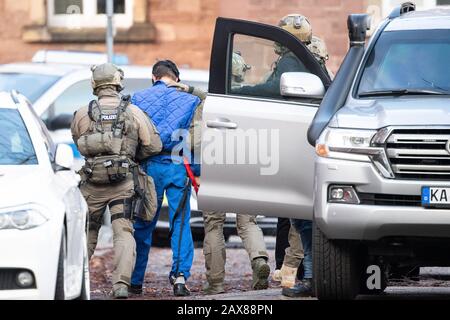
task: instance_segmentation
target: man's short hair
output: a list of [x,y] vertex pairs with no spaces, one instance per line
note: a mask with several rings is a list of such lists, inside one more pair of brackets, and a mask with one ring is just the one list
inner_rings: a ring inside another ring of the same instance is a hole
[[179,76],[180,74],[178,69],[175,63],[170,60],[161,60],[156,63],[153,67],[153,75],[158,79],[160,79],[165,76],[172,78],[173,80],[177,80],[177,78],[179,82]]

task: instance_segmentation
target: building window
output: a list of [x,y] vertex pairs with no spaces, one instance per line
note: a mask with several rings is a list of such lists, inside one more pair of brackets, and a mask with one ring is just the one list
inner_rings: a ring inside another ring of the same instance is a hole
[[[56,27],[72,29],[87,28],[101,28],[106,26],[106,0],[48,0],[48,23],[50,27]],[[134,0],[114,0],[114,10],[115,14],[114,19],[115,26],[119,28],[130,28],[133,24],[133,4]]]
[[[125,4],[126,1],[124,0],[115,0],[114,3],[114,13],[117,14],[125,14],[126,9]],[[106,0],[97,0],[97,14],[106,14]]]
[[450,0],[437,0],[437,5],[450,5]]

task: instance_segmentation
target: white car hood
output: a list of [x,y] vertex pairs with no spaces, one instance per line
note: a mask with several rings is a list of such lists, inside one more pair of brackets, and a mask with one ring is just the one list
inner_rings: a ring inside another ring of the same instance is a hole
[[343,108],[338,112],[330,123],[331,127],[377,129],[388,126],[399,126],[422,125],[426,126],[433,125],[441,125],[448,126],[450,123],[450,99],[447,97],[402,97],[400,98],[382,98],[374,100],[354,100],[353,104],[349,104]]
[[23,165],[25,166],[0,166],[0,208],[15,206],[31,203],[40,203],[44,205],[50,194],[51,182],[52,178],[48,171],[38,166],[31,165],[31,166]]

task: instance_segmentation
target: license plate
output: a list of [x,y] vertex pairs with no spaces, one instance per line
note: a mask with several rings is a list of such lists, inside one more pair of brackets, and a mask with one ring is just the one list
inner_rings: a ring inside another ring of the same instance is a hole
[[450,188],[440,187],[422,187],[422,204],[424,207],[435,208],[450,208]]

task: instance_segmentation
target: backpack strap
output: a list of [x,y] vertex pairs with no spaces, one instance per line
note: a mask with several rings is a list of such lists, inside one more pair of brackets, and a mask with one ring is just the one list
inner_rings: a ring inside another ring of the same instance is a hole
[[123,135],[123,133],[125,129],[125,120],[122,119],[122,114],[126,112],[126,110],[129,105],[131,100],[131,96],[130,95],[126,95],[121,97],[121,100],[119,105],[117,108],[117,116],[112,126],[112,131],[114,132],[114,136],[118,137]]

